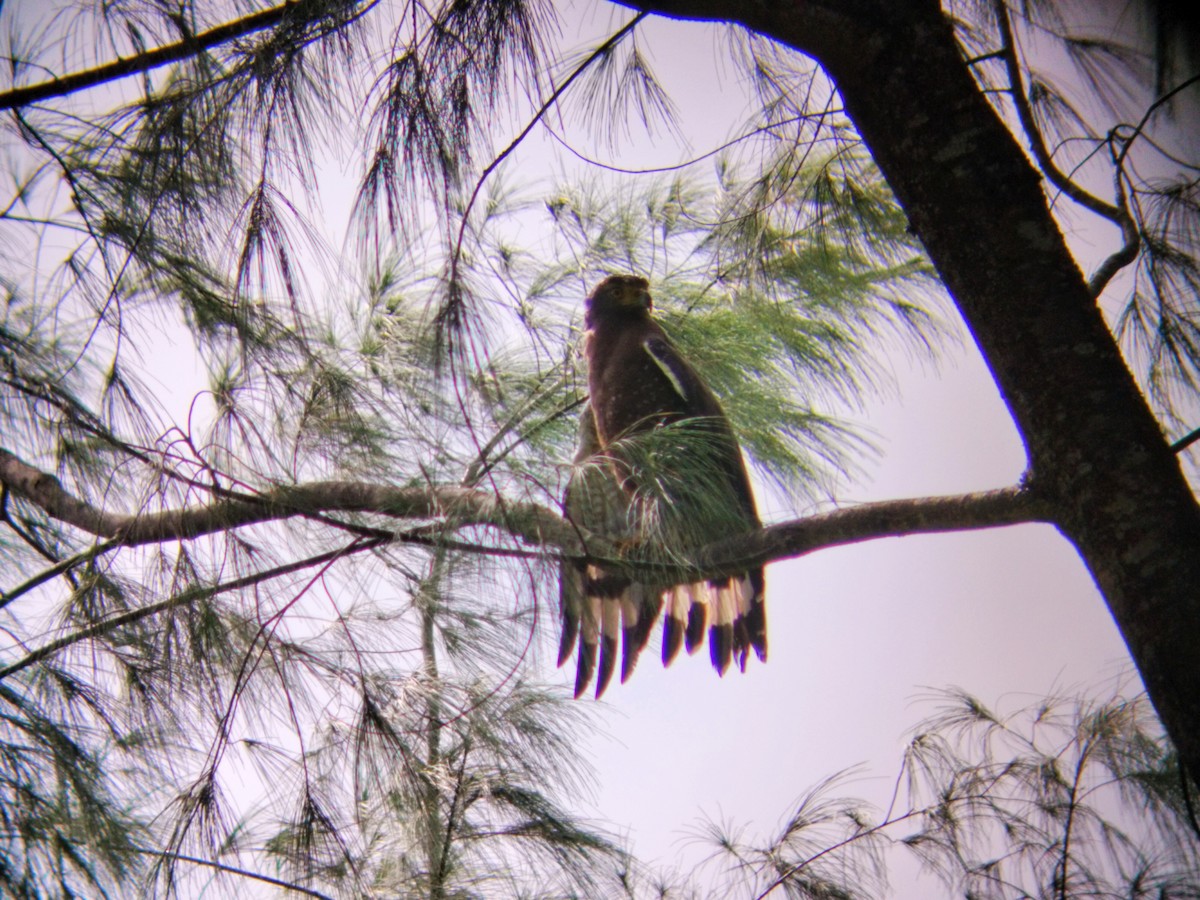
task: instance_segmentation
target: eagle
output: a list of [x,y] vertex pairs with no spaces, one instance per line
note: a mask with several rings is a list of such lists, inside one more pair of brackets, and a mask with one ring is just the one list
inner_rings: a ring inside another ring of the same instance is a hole
[[[563,501],[564,517],[586,532],[606,537],[617,546],[634,547],[654,538],[669,545],[665,551],[679,553],[736,533],[761,527],[742,454],[727,417],[714,394],[654,320],[648,280],[634,275],[613,275],[601,282],[586,300],[584,354],[586,358],[589,399],[580,416],[577,451]],[[680,585],[635,580],[597,564],[571,560],[563,563],[560,585],[561,634],[557,665],[562,666],[578,645],[575,697],[585,692],[599,664],[595,695],[599,699],[611,680],[621,642],[621,682],[627,681],[658,617],[665,607],[662,654],[664,666],[674,659],[683,645],[691,655],[702,645],[707,625],[711,662],[722,676],[734,659],[744,672],[750,648],[764,662],[767,654],[764,574],[760,566],[737,575]]]

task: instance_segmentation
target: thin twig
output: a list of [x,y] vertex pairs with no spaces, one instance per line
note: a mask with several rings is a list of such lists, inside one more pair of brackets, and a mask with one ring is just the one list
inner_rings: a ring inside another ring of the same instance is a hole
[[[49,657],[70,646],[147,618],[176,606],[183,606],[224,593],[257,584],[270,579],[334,560],[348,554],[347,547],[342,548],[238,578],[209,587],[195,587],[165,600],[113,616],[46,644],[17,661],[0,669],[1,680]],[[352,549],[356,553],[379,546],[384,542],[360,541]]]
[[1022,128],[1029,140],[1030,147],[1038,165],[1054,185],[1073,200],[1093,212],[1125,228],[1122,220],[1129,216],[1116,206],[1093,195],[1065,176],[1050,157],[1044,138],[1036,123],[1025,90],[1012,27],[1006,3],[1002,0],[994,0],[993,4],[1003,43],[1002,54],[1010,83],[1010,91]]
[[659,174],[683,170],[712,157],[760,134],[770,134],[786,125],[797,124],[813,119],[818,120],[818,125],[827,115],[844,112],[842,108],[825,109],[819,113],[799,115],[787,118],[775,123],[754,128],[708,151],[675,164],[654,167],[635,169],[627,168],[605,163],[587,156],[574,148],[552,128],[546,125],[546,130],[554,140],[575,157],[591,166],[616,173],[634,175]]
[[334,900],[330,896],[299,884],[212,860],[208,860],[179,853],[153,850],[148,848],[137,848],[138,853],[168,860],[180,861],[211,868],[224,872],[259,881],[322,900]]
[[1076,203],[1117,225],[1122,232],[1122,246],[1107,258],[1089,279],[1089,292],[1096,299],[1115,274],[1135,259],[1140,245],[1140,234],[1128,209],[1121,179],[1123,171],[1120,156],[1114,158],[1117,204],[1110,203],[1087,191],[1063,173],[1054,162],[1046,146],[1045,140],[1036,122],[1025,90],[1012,26],[1006,0],[992,0],[1001,35],[1003,57],[1010,85],[1010,92],[1022,129],[1026,135],[1036,163],[1052,184]]
[[1176,95],[1192,85],[1200,82],[1200,72],[1187,79],[1162,95],[1152,102],[1128,137],[1122,135],[1123,146],[1118,158],[1118,162],[1123,162],[1133,141],[1140,136],[1149,120],[1155,111]]
[[4,592],[0,591],[0,609],[32,590],[60,575],[68,572],[75,567],[90,561],[119,546],[119,541],[107,541],[60,561],[27,580],[10,591]]
[[1087,764],[1091,749],[1091,742],[1085,742],[1076,762],[1074,778],[1069,793],[1069,802],[1066,820],[1064,825],[1060,860],[1059,879],[1059,900],[1067,900],[1068,894],[1068,879],[1073,828],[1078,807],[1078,794],[1084,771]]
[[524,128],[502,152],[490,162],[481,174],[463,211],[451,266],[452,272],[456,270],[461,255],[465,233],[470,213],[485,182],[493,171],[518,147],[560,97],[591,65],[594,61],[604,56],[650,13],[642,11],[592,52],[553,92],[537,111]]

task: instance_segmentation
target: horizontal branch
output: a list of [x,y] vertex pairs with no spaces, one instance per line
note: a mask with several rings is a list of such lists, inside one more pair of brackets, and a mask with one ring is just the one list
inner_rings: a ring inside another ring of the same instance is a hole
[[696,567],[706,575],[734,574],[750,566],[797,557],[822,549],[884,538],[984,529],[1024,523],[1052,521],[1048,505],[1027,487],[1019,486],[957,495],[900,499],[859,504],[768,526],[760,530],[710,544],[695,556]]
[[325,481],[275,487],[258,494],[218,500],[203,506],[134,515],[108,512],[69,494],[54,475],[37,470],[6,450],[0,449],[0,481],[16,496],[26,499],[55,519],[93,535],[115,541],[122,546],[136,546],[174,540],[186,540],[249,525],[307,515],[337,512],[369,512],[393,518],[436,520],[453,529],[479,525],[498,526],[527,543],[579,549],[577,531],[552,510],[534,503],[510,501],[493,493],[451,485],[409,487],[363,482]]
[[1050,519],[1048,508],[1028,488],[1016,487],[944,497],[915,498],[868,503],[808,516],[716,542],[696,551],[689,565],[616,561],[612,543],[583,532],[552,509],[536,503],[511,501],[486,491],[439,485],[408,487],[345,481],[327,481],[273,488],[258,495],[218,500],[204,506],[139,515],[110,514],[67,493],[55,477],[28,465],[9,452],[0,449],[0,483],[57,520],[113,542],[114,546],[131,546],[194,538],[257,523],[340,512],[367,512],[392,518],[430,520],[448,532],[470,526],[492,526],[554,555],[603,561],[636,572],[652,569],[657,579],[679,576],[680,580],[735,574],[749,567],[796,557],[824,548],[887,537],[987,528]]

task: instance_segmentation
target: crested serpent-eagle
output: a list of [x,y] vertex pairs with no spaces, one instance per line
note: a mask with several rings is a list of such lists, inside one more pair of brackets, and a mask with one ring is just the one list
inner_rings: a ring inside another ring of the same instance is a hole
[[[565,516],[582,529],[629,548],[659,542],[665,558],[760,525],[741,450],[718,400],[652,317],[652,302],[646,278],[617,274],[602,281],[586,300],[585,345],[590,399],[580,419],[579,444],[564,501]],[[602,695],[614,671],[619,638],[622,645],[621,681],[629,676],[660,611],[665,608],[662,655],[668,665],[683,645],[691,654],[702,644],[707,624],[712,664],[722,675],[734,658],[743,672],[751,647],[762,661],[767,658],[763,568],[682,586],[633,580],[599,565],[568,561],[562,567],[560,605],[562,628],[558,662],[561,667],[578,643],[576,698],[586,690],[600,661],[595,696]]]

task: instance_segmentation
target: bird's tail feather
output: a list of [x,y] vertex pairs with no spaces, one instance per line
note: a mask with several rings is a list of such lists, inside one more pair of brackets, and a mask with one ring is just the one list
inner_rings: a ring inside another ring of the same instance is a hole
[[751,649],[764,662],[767,654],[764,577],[761,569],[732,577],[676,586],[664,591],[601,571],[598,567],[569,564],[563,566],[560,601],[562,625],[557,665],[563,665],[578,644],[575,697],[581,696],[596,675],[596,698],[601,696],[611,681],[620,648],[622,683],[629,678],[643,649],[647,644],[657,616],[665,608],[662,653],[664,665],[668,665],[683,647],[692,655],[702,644],[707,629],[711,660],[718,673],[723,674],[734,660],[743,672]]

